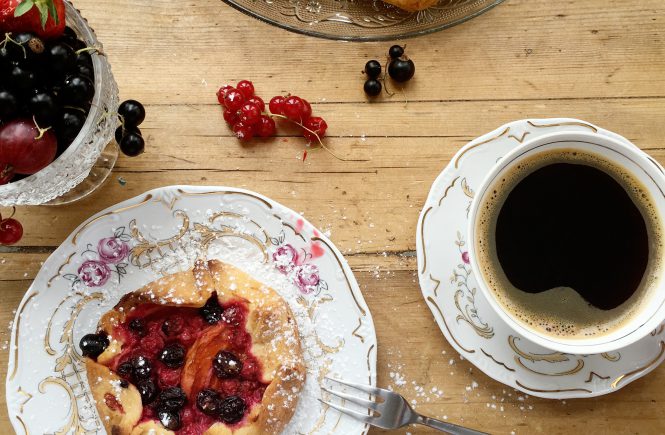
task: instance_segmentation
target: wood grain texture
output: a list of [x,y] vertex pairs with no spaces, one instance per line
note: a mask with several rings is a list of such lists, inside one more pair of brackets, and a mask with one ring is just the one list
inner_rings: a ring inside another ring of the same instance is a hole
[[[391,384],[390,372],[400,371],[408,383],[397,390],[418,402],[417,410],[494,433],[665,433],[665,366],[611,395],[585,400],[551,401],[526,397],[486,377],[457,355],[445,341],[420,293],[416,278],[415,231],[418,215],[433,180],[462,144],[505,123],[519,118],[564,116],[581,118],[622,134],[665,164],[665,4],[660,0],[589,0],[585,1],[509,0],[485,15],[449,30],[407,41],[407,52],[416,62],[416,78],[401,93],[369,103],[362,93],[364,61],[383,57],[390,43],[346,43],[310,38],[286,32],[243,15],[218,0],[77,0],[75,5],[82,10],[104,44],[123,98],[135,98],[145,103],[149,114],[143,128],[149,151],[135,160],[121,157],[110,180],[95,194],[70,206],[21,208],[17,211],[27,233],[17,247],[0,248],[1,341],[9,339],[7,326],[22,296],[45,259],[79,223],[100,210],[153,188],[172,184],[227,185],[254,189],[300,212],[321,229],[330,230],[332,239],[347,256],[373,314],[379,341],[379,385]],[[311,152],[306,162],[299,161],[305,141],[287,128],[278,138],[240,146],[224,124],[214,94],[220,84],[250,78],[264,99],[288,91],[307,98],[330,125],[327,145],[350,161],[339,161],[324,152]],[[0,402],[0,433],[11,433],[3,396]],[[443,391],[442,397],[419,398],[412,382],[428,391],[435,387]],[[0,351],[0,377],[5,378],[8,352]],[[409,428],[395,433],[431,434],[425,428]]]

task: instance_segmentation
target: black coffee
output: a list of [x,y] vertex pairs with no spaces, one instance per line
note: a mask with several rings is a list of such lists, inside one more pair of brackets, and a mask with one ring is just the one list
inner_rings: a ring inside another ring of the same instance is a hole
[[528,326],[547,335],[569,339],[609,334],[631,319],[647,305],[659,279],[663,254],[662,226],[651,195],[634,175],[600,156],[571,149],[539,153],[523,160],[496,180],[485,194],[475,222],[474,248],[480,274],[503,309]]
[[627,301],[640,286],[649,260],[649,238],[645,221],[641,211],[623,186],[601,169],[583,164],[555,163],[541,168],[523,178],[510,192],[499,212],[496,227],[496,255],[508,280],[517,288],[527,293],[538,293],[557,287],[570,287],[592,305],[603,310],[613,309]]

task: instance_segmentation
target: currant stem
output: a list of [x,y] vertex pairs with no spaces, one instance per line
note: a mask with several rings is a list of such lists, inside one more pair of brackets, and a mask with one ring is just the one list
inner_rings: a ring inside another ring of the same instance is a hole
[[33,115],[33,121],[35,125],[39,132],[39,135],[33,139],[37,140],[41,140],[45,133],[51,129],[51,127],[41,128],[37,122],[35,117]]
[[383,81],[383,87],[386,93],[391,97],[395,95],[395,93],[390,91],[389,92],[388,85],[387,74],[389,63],[391,59],[388,57],[383,70],[382,83]]
[[99,55],[104,56],[105,54],[102,50],[97,47],[91,46],[93,47],[85,47],[80,49],[76,51],[75,52],[76,55],[86,52],[95,52]]
[[12,211],[9,217],[3,219],[2,215],[0,213],[0,223],[2,223],[6,221],[7,220],[12,219],[16,212],[16,207],[12,206]]
[[0,44],[1,47],[4,48],[6,47],[8,43],[12,43],[18,46],[22,49],[24,55],[24,59],[28,58],[27,57],[27,53],[25,47],[20,43],[12,38],[11,37],[11,32],[7,33],[5,33],[5,37],[3,41]]
[[[316,137],[319,147],[327,151],[331,155],[335,158],[341,161],[346,161],[348,160],[338,156],[334,152],[324,145],[321,139],[318,134],[314,131],[306,127],[301,123],[293,120],[283,115],[270,113],[269,112],[268,116],[281,119],[286,120],[295,124],[299,126]],[[310,149],[316,149],[315,147]]]

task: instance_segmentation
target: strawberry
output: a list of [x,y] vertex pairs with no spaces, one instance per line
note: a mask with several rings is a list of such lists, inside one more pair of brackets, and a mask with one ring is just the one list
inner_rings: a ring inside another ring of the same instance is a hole
[[65,9],[64,0],[0,0],[0,32],[28,32],[33,33],[45,39],[57,38],[63,34],[65,26]]

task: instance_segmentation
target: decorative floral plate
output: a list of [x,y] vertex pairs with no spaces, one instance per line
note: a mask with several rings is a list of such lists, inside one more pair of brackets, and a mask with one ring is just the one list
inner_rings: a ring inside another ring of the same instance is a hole
[[510,329],[493,310],[477,288],[474,273],[469,264],[466,235],[468,214],[475,187],[481,183],[489,169],[506,153],[524,142],[544,134],[560,131],[583,131],[611,137],[630,144],[627,139],[583,121],[572,119],[542,119],[517,121],[505,125],[471,142],[461,149],[435,181],[420,217],[417,230],[417,247],[419,280],[423,295],[445,337],[458,352],[493,379],[534,396],[560,399],[603,395],[619,389],[650,372],[665,359],[665,323],[637,343],[616,352],[593,355],[576,355],[554,352],[530,342]]
[[321,383],[325,375],[375,385],[377,345],[372,318],[349,267],[334,245],[298,214],[263,196],[244,190],[215,187],[172,186],[154,190],[101,212],[80,225],[47,260],[18,308],[12,331],[6,390],[10,420],[18,434],[89,434],[104,433],[89,390],[78,346],[81,336],[94,330],[101,315],[115,305],[122,295],[135,290],[161,276],[190,268],[196,258],[217,258],[236,265],[277,290],[292,307],[300,329],[308,372],[308,378],[295,414],[285,433],[320,434],[365,434],[369,427],[326,407],[319,402]]
[[398,39],[412,37],[434,32],[459,24],[479,15],[502,2],[504,0],[439,0],[438,4],[420,12],[408,12],[378,0],[222,0],[235,8],[262,21],[298,33],[325,38],[358,41],[373,41]]

